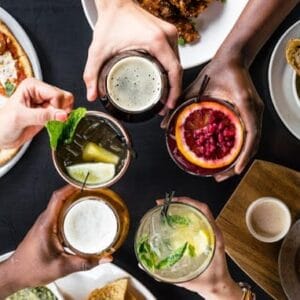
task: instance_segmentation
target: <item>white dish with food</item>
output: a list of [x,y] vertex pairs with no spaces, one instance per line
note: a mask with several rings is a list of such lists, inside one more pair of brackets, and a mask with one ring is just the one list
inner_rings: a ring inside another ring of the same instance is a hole
[[[138,300],[154,300],[156,299],[152,293],[138,280],[124,270],[112,263],[107,263],[98,266],[89,271],[81,272],[77,272],[64,277],[46,286],[57,296],[58,300],[67,299],[86,300],[88,296],[94,289],[101,288],[111,282],[121,278],[129,278],[129,291],[136,296]],[[1,262],[8,258],[14,252],[10,252],[0,256],[0,262]]]
[[[35,78],[42,80],[42,74],[40,64],[35,50],[28,36],[21,26],[10,14],[0,7],[0,21],[4,22],[8,27],[20,44],[26,53],[31,63],[31,64]],[[2,166],[0,166],[0,178],[4,175],[19,161],[29,146],[30,142],[26,142],[28,143],[24,144],[15,156],[5,164]],[[0,99],[0,105],[3,105],[3,101],[2,103]]]
[[295,72],[290,65],[287,64],[285,56],[285,50],[288,40],[295,38],[300,38],[300,21],[298,21],[289,28],[278,41],[273,51],[269,64],[268,77],[269,87],[271,98],[276,111],[282,121],[287,128],[296,138],[300,139],[300,101],[296,91],[296,77]]
[[[207,9],[202,13],[199,16],[195,21],[196,26],[201,36],[199,41],[190,45],[180,46],[179,49],[180,57],[183,68],[186,69],[198,66],[206,62],[212,58],[224,40],[231,30],[249,0],[227,0],[223,3],[220,1],[215,1],[209,5]],[[95,0],[81,0],[86,17],[92,29],[93,29],[97,20],[97,13],[95,4]]]

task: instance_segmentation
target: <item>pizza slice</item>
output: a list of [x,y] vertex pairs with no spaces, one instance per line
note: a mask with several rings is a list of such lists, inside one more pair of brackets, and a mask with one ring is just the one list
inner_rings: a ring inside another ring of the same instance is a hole
[[[29,59],[26,53],[11,31],[9,29],[4,23],[0,21],[0,95],[4,96],[9,97],[13,94],[17,87],[25,78],[32,77],[33,75],[32,67]],[[0,167],[6,163],[14,157],[17,152],[18,152],[19,148],[9,149],[0,149]]]

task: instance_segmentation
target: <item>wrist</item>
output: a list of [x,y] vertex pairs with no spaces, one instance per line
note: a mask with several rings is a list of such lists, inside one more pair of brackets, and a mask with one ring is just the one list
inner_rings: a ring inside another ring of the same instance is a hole
[[226,65],[226,64],[234,62],[248,69],[250,65],[250,60],[243,49],[242,45],[234,44],[235,45],[226,46],[228,45],[221,46],[215,55],[214,60],[218,61],[221,63]]
[[126,5],[133,3],[133,0],[95,0],[95,2],[97,9],[98,13],[108,10],[113,9],[119,9]]
[[[0,279],[1,277],[0,286],[0,299],[3,299],[21,289],[27,287],[23,284],[21,279],[22,277],[21,273],[16,271],[12,258],[8,258],[7,260],[1,263],[0,264]],[[27,277],[23,273],[23,277]]]
[[234,282],[231,277],[227,278],[224,278],[223,280],[214,283],[209,287],[204,290],[202,289],[196,292],[198,293],[198,294],[206,299],[211,300],[225,300],[229,299],[234,300],[241,300],[243,296],[243,293],[238,283]]

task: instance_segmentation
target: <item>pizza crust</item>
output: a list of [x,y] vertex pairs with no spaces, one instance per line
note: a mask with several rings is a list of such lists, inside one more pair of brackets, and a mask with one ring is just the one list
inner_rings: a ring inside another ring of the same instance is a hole
[[18,57],[20,57],[24,55],[26,56],[26,54],[22,47],[14,36],[13,34],[7,26],[6,24],[1,21],[0,22],[0,32],[4,33],[11,41],[15,48],[16,48],[17,56]]
[[15,148],[11,149],[0,149],[0,166],[2,166],[12,159],[17,153],[19,150],[19,148]]
[[24,70],[24,72],[26,76],[26,78],[33,77],[34,77],[34,76],[31,64],[29,59],[27,55],[26,54],[18,58],[18,62],[20,63]]

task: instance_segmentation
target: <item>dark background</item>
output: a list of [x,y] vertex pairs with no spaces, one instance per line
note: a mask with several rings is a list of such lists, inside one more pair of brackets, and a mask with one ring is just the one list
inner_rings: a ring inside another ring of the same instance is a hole
[[[156,282],[138,268],[133,249],[133,238],[139,221],[144,213],[155,204],[154,200],[164,195],[165,191],[175,189],[177,195],[186,195],[207,202],[216,217],[232,193],[243,175],[230,179],[223,183],[218,184],[211,179],[204,179],[191,176],[179,170],[169,157],[164,143],[164,132],[159,128],[160,118],[156,117],[149,121],[137,124],[125,124],[131,134],[138,156],[120,182],[113,186],[113,190],[119,193],[126,201],[130,210],[132,223],[127,241],[115,256],[114,262],[136,277],[148,287],[158,299],[200,299],[196,295],[175,286]],[[24,28],[32,41],[39,57],[45,81],[73,92],[76,98],[76,106],[85,106],[90,109],[103,109],[98,103],[91,104],[86,101],[86,92],[82,77],[92,32],[86,20],[79,0],[62,0],[58,1],[44,0],[1,0],[0,5],[16,18]],[[55,170],[51,159],[46,132],[44,131],[36,137],[20,162],[6,175],[0,179],[0,254],[15,249],[34,222],[39,214],[44,210],[53,191],[65,184]],[[267,71],[271,53],[277,41],[287,28],[300,18],[300,5],[298,5],[278,28],[260,52],[251,68],[251,74],[258,91],[266,105],[264,117],[262,141],[256,157],[278,163],[300,171],[300,142],[288,132],[275,112],[270,97],[267,80]],[[247,281],[253,285],[259,299],[271,299],[258,287],[229,259],[230,272],[236,281]],[[184,75],[184,86],[191,82],[202,67],[186,71]]]

